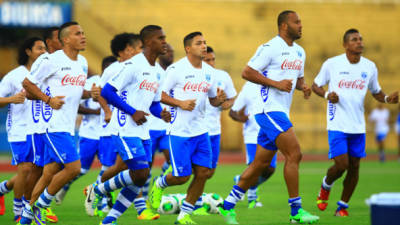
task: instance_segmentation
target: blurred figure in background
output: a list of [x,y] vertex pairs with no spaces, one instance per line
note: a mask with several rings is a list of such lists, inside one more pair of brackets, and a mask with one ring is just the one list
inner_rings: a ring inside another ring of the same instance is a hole
[[384,163],[385,159],[384,146],[384,142],[389,131],[389,121],[390,113],[388,109],[383,106],[383,104],[379,104],[378,107],[373,110],[369,116],[369,121],[375,124],[375,135],[376,141],[378,145],[379,155],[379,160]]
[[400,163],[400,105],[399,107],[399,111],[396,122],[395,127],[398,139],[398,160]]

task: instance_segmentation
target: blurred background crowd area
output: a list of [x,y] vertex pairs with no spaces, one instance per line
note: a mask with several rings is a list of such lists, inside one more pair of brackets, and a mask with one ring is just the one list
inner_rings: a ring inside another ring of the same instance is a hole
[[[303,28],[303,37],[296,42],[305,49],[306,55],[305,77],[307,84],[311,85],[323,62],[330,57],[343,53],[342,38],[345,31],[350,28],[357,28],[363,36],[365,49],[363,55],[376,63],[379,73],[379,81],[384,91],[388,94],[399,89],[400,79],[400,42],[398,38],[400,31],[400,0],[394,0],[263,0],[110,0],[64,0],[60,1],[0,1],[0,78],[17,66],[16,58],[18,45],[28,36],[41,35],[45,28],[71,20],[78,21],[85,31],[87,40],[87,48],[82,54],[87,58],[91,74],[99,74],[101,69],[101,59],[110,54],[110,41],[114,35],[125,31],[138,33],[144,25],[155,24],[162,26],[167,36],[167,40],[175,50],[175,61],[184,56],[183,37],[193,31],[202,31],[208,44],[214,48],[216,55],[216,67],[227,71],[231,75],[238,93],[245,81],[241,77],[241,72],[259,45],[266,42],[277,35],[277,15],[282,11],[288,9],[296,11],[302,20]],[[304,100],[301,91],[294,94],[291,112],[291,119],[304,153],[326,153],[328,148],[326,125],[326,101],[313,94],[310,100]],[[243,148],[242,125],[230,119],[226,111],[222,117],[222,127],[221,148],[225,151],[238,151]],[[398,105],[386,105],[391,113],[390,121],[391,129],[385,145],[389,151],[395,152],[397,148],[397,137],[394,127],[398,112]],[[6,109],[2,108],[1,116],[1,144],[0,149],[7,148],[5,125]],[[367,137],[367,149],[375,149],[375,141],[372,124],[368,124]],[[365,102],[366,117],[377,103],[368,92]]]

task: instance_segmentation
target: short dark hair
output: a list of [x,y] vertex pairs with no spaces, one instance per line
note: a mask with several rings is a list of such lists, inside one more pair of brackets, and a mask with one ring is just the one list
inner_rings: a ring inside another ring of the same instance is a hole
[[52,39],[53,37],[53,32],[56,31],[57,31],[61,28],[57,27],[54,27],[56,26],[48,28],[44,31],[43,36],[43,40],[46,41],[48,39]]
[[212,47],[208,46],[207,47],[207,53],[214,53],[214,51]]
[[351,34],[355,33],[359,33],[360,32],[356,29],[354,28],[350,28],[352,29],[349,29],[344,33],[343,38],[343,43],[346,43],[348,40],[348,36]]
[[132,33],[127,33],[126,32],[119,34],[115,35],[113,39],[111,41],[111,50],[112,54],[116,57],[119,57],[118,52],[122,51],[129,45],[134,46],[135,42],[139,41],[140,39],[139,35]]
[[40,38],[38,37],[32,37],[27,39],[26,39],[20,47],[18,51],[18,55],[17,60],[19,65],[26,65],[29,59],[29,57],[26,52],[26,48],[27,49],[33,50],[32,49],[36,41],[44,41]]
[[117,58],[114,56],[107,56],[103,58],[102,63],[102,71],[103,71],[111,64],[117,61]]
[[190,33],[184,37],[183,41],[184,47],[190,46],[192,43],[193,38],[197,36],[202,36],[202,33],[198,31]]
[[278,27],[280,27],[281,24],[287,22],[288,20],[288,15],[291,13],[297,13],[294,11],[290,10],[287,10],[283,11],[278,15],[277,22]]
[[62,40],[62,36],[64,36],[64,30],[69,27],[75,25],[79,25],[78,23],[74,21],[69,21],[71,22],[67,22],[61,25],[59,29],[58,37],[61,43],[63,44]]
[[140,37],[143,44],[144,46],[145,40],[146,40],[151,37],[154,31],[162,30],[162,27],[161,27],[157,25],[148,25],[144,27],[143,27],[140,32]]

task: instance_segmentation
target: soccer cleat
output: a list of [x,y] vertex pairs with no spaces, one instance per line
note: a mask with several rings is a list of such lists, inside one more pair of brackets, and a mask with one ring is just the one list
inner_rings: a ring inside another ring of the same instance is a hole
[[334,215],[340,217],[345,217],[349,216],[348,211],[346,209],[342,208],[343,209],[337,210],[336,211]]
[[41,209],[45,211],[46,219],[47,221],[52,223],[56,223],[58,222],[58,218],[55,213],[54,213],[50,207],[47,208]]
[[233,208],[229,210],[225,210],[222,205],[221,203],[217,208],[218,208],[219,213],[223,216],[227,224],[239,224],[236,219],[236,213],[234,209]]
[[204,207],[201,207],[193,211],[193,215],[205,216],[209,216],[210,214],[208,212],[207,208],[203,206]]
[[140,215],[137,216],[137,219],[142,220],[156,220],[160,218],[160,215],[156,213],[153,213],[152,210],[148,209],[146,209],[142,211]]
[[97,207],[94,211],[94,216],[97,216],[101,218],[104,218],[105,214],[101,209],[100,211]]
[[170,165],[167,169],[167,171],[166,169],[162,175],[164,175],[164,176],[170,173],[172,173],[172,166]]
[[262,203],[256,200],[252,200],[254,201],[250,201],[248,205],[249,210],[250,209],[258,207],[262,207],[263,206]]
[[112,208],[115,203],[116,203],[116,199],[117,197],[114,191],[110,192],[106,194],[107,198],[107,204],[109,208]]
[[20,223],[18,222],[21,220],[21,216],[14,216],[14,222]]
[[67,192],[68,191],[63,188],[60,189],[62,190],[59,190],[56,194],[54,200],[55,198],[55,202],[57,205],[61,205],[64,199]]
[[323,188],[321,184],[321,188],[319,194],[317,198],[317,206],[319,209],[319,210],[323,211],[327,208],[328,202],[330,191]]
[[0,215],[4,215],[5,213],[5,204],[4,195],[1,195],[0,198]]
[[189,214],[186,214],[184,217],[179,220],[177,219],[175,222],[175,224],[198,224],[192,220]]
[[36,206],[34,206],[32,207],[34,215],[34,220],[37,225],[45,225],[46,223],[46,210],[40,208]]
[[149,198],[150,204],[153,209],[158,209],[160,205],[164,189],[157,187],[156,182],[158,177],[155,177],[153,180],[152,188],[150,192]]
[[[96,209],[92,207],[94,201],[96,197],[96,195],[94,191],[95,184],[89,184],[85,189],[84,193],[86,193],[86,198],[84,203],[86,212],[89,216],[94,216],[94,209]],[[97,208],[97,205],[96,206]]]
[[103,223],[101,221],[99,225],[117,225],[117,222],[115,221],[110,222],[112,223]]
[[303,223],[311,224],[318,221],[319,219],[319,217],[311,214],[310,213],[306,211],[301,208],[300,208],[295,216],[290,215],[290,222],[292,223],[305,224]]

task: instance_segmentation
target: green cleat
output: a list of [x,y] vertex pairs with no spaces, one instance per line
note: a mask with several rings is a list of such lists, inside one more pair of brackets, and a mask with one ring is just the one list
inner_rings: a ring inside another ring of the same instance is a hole
[[226,210],[221,206],[218,206],[219,213],[223,216],[227,224],[239,224],[236,219],[236,213],[234,209]]
[[196,222],[194,222],[191,218],[189,214],[186,214],[183,218],[179,220],[177,219],[175,222],[175,224],[196,224]]
[[209,216],[210,214],[208,212],[207,208],[203,206],[204,207],[201,207],[193,211],[193,215],[200,216]]
[[155,177],[153,180],[152,188],[149,195],[149,201],[152,208],[156,210],[159,208],[161,201],[164,189],[157,187],[156,182],[158,177]]
[[319,221],[319,217],[311,214],[310,213],[306,211],[301,208],[300,208],[298,212],[299,213],[294,216],[290,216],[290,221],[291,223],[306,224],[304,223],[310,224],[314,223],[318,221]]
[[170,173],[172,173],[172,166],[170,165],[167,170],[166,169],[162,175],[164,175],[164,176]]

